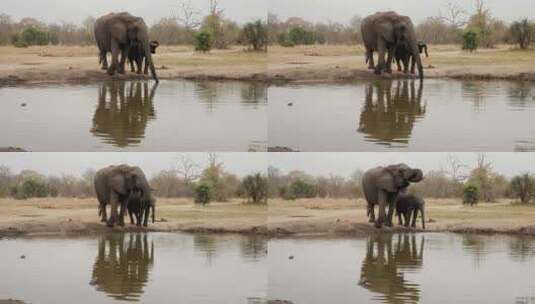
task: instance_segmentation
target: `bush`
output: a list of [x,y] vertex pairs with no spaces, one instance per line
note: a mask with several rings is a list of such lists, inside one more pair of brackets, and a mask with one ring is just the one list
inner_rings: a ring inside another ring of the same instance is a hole
[[286,33],[282,33],[278,35],[277,40],[279,44],[280,45],[284,47],[293,47],[296,45],[291,41],[290,41],[288,36]]
[[247,198],[248,202],[252,201],[252,203],[267,203],[268,191],[268,182],[266,177],[259,173],[247,176],[243,180],[241,186],[241,191]]
[[522,203],[528,203],[535,195],[535,178],[531,175],[525,172],[525,174],[513,177],[510,183],[510,190],[512,197],[519,198]]
[[267,46],[267,42],[268,37],[267,26],[260,20],[253,23],[247,23],[244,27],[242,31],[242,35],[245,42],[252,46],[253,50],[258,51],[262,50],[266,50]]
[[463,34],[462,38],[463,44],[462,43],[462,48],[463,50],[467,50],[471,52],[475,51],[478,47],[479,45],[479,41],[478,34],[476,31],[472,30],[468,30]]
[[300,179],[297,179],[291,183],[289,189],[286,191],[284,199],[288,199],[293,200],[301,198],[313,198],[317,196],[317,187],[313,184],[312,184]]
[[195,50],[198,51],[203,52],[207,52],[211,50],[213,46],[213,38],[211,33],[207,31],[201,31],[195,34]]
[[315,43],[315,36],[314,32],[308,31],[300,27],[292,27],[288,33],[288,39],[292,44],[297,45],[310,45]]
[[25,43],[28,45],[48,45],[49,43],[49,37],[48,33],[35,27],[31,26],[22,31],[22,32],[19,38],[16,43]]
[[14,44],[15,47],[18,48],[27,48],[29,46],[26,42],[22,41],[16,41]]
[[35,178],[29,178],[17,186],[13,188],[11,192],[12,196],[16,199],[27,199],[37,197],[48,197],[49,193],[48,187],[45,182],[39,180]]
[[520,49],[527,49],[532,44],[535,37],[535,24],[531,23],[527,18],[523,20],[514,22],[510,25],[509,31],[514,43],[519,45]]
[[209,184],[201,183],[195,187],[195,203],[204,205],[208,204],[212,200],[213,192],[212,188]]
[[477,186],[473,185],[466,185],[463,190],[463,204],[467,204],[472,206],[477,204],[478,203],[480,198],[479,189]]

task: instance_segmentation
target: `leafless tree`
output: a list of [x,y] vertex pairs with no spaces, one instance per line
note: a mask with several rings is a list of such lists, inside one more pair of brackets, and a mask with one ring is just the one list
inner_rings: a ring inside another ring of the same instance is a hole
[[179,10],[178,14],[175,18],[187,29],[185,30],[191,31],[197,28],[201,24],[200,20],[201,16],[201,12],[193,7],[190,1],[181,1],[178,6],[178,10]]
[[440,14],[440,19],[444,20],[446,22],[450,25],[456,28],[459,28],[467,24],[466,16],[467,18],[467,12],[461,7],[456,4],[449,2],[446,5],[446,13],[444,14],[443,15],[441,11]]
[[467,175],[466,171],[469,167],[463,163],[456,157],[452,155],[447,155],[445,162],[442,167],[442,172],[448,176],[453,180],[460,183],[464,182],[468,177],[468,173]]
[[178,160],[178,168],[176,169],[177,173],[181,175],[183,180],[188,184],[192,184],[191,183],[199,178],[201,169],[199,165],[187,157],[183,155],[181,155]]

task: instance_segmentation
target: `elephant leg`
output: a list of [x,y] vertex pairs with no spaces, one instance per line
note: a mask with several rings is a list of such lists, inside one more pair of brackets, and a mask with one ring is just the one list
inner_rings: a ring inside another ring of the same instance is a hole
[[373,204],[369,204],[368,207],[369,217],[369,221],[370,223],[374,223],[375,221],[375,205]]
[[418,208],[415,208],[413,212],[412,219],[411,227],[415,228],[416,226],[416,222],[418,215]]
[[379,190],[378,194],[379,214],[377,219],[375,223],[376,228],[381,228],[384,222],[385,222],[386,214],[387,197],[387,195],[384,191],[380,190]]
[[414,57],[415,56],[411,56],[411,65],[410,63],[411,67],[411,74],[415,74],[416,61]]
[[129,209],[128,211],[130,219],[131,224],[134,225],[134,223],[133,212]]
[[112,77],[115,73],[117,69],[119,62],[119,58],[120,50],[119,46],[116,42],[112,40],[111,44],[112,60],[111,64],[108,70],[108,74]]
[[385,58],[387,50],[385,41],[381,39],[379,39],[378,44],[378,63],[376,67],[375,68],[375,74],[380,75],[383,71],[384,70],[386,65]]
[[142,212],[144,211],[140,210],[142,211],[138,211],[136,214],[136,226],[139,226],[137,227],[141,226],[142,220]]
[[125,74],[125,69],[126,61],[128,54],[129,51],[128,48],[121,50],[121,57],[118,69],[118,73],[121,74]]
[[145,56],[143,61],[142,59],[142,64],[144,61],[144,74],[147,75],[148,75],[149,69],[149,65]]
[[395,51],[395,49],[391,49],[389,50],[388,50],[387,54],[386,69],[385,67],[386,72],[391,74],[392,72],[393,55]]
[[402,226],[403,224],[401,211],[400,213],[398,210],[397,214],[398,218],[398,225]]
[[127,206],[127,200],[126,200],[120,203],[120,212],[119,214],[118,223],[120,226],[124,226],[125,225],[124,221],[124,217],[126,212]]
[[120,203],[117,194],[116,195],[113,191],[110,196],[111,215],[110,216],[107,222],[107,226],[109,227],[113,227],[114,226],[118,216],[118,206]]
[[150,207],[148,206],[146,207],[145,207],[143,211],[144,213],[143,226],[146,227],[148,226],[148,222],[150,210]]
[[373,51],[369,50],[366,53],[366,55],[368,63],[368,69],[374,70],[375,69],[375,65],[374,60]]
[[108,68],[107,56],[107,52],[101,52],[100,56],[100,60],[102,65],[101,70],[107,70]]
[[395,206],[395,202],[393,201],[389,201],[388,204],[388,212],[387,217],[385,223],[386,226],[391,227],[393,226],[393,218]]
[[409,211],[405,211],[404,213],[404,217],[405,221],[404,226],[407,227],[409,226],[411,214],[411,213],[410,209]]
[[402,70],[401,64],[401,60],[398,58],[396,58],[396,60],[398,72],[401,72]]
[[131,72],[134,73],[135,71],[134,60],[130,58],[129,59],[128,58],[131,69]]
[[101,222],[107,222],[108,218],[107,217],[107,211],[106,204],[102,204],[100,205],[101,211]]

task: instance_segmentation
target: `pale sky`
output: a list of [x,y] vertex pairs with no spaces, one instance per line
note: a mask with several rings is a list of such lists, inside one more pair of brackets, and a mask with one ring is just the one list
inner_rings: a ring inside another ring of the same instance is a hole
[[[365,170],[376,166],[397,163],[405,163],[411,166],[420,168],[426,172],[432,170],[440,170],[444,167],[446,158],[450,155],[455,157],[469,167],[473,167],[477,158],[477,153],[433,153],[429,152],[413,153],[388,152],[382,153],[338,153],[221,153],[217,154],[227,170],[241,176],[255,172],[266,172],[268,165],[274,166],[286,173],[293,170],[300,170],[312,175],[325,176],[332,174],[348,177],[357,169]],[[158,171],[172,169],[182,154],[204,167],[207,163],[207,153],[98,153],[33,153],[0,153],[0,165],[5,165],[17,173],[24,169],[31,169],[46,175],[52,174],[57,175],[63,174],[79,175],[89,168],[98,169],[113,164],[125,163],[140,166],[149,177]],[[528,171],[535,174],[535,153],[486,153],[487,158],[491,161],[496,171],[509,177]]]
[[[85,1],[81,0],[0,0],[0,13],[2,13],[10,15],[18,20],[23,17],[33,17],[39,20],[47,22],[58,22],[65,21],[80,24],[86,17],[91,16],[97,17],[112,12],[127,11],[134,15],[143,17],[148,24],[153,23],[158,20],[165,17],[172,17],[178,13],[178,4],[182,2],[190,3],[192,7],[202,11],[203,15],[207,14],[209,6],[209,0],[89,0]],[[267,16],[267,0],[218,0],[221,8],[224,10],[224,15],[234,21],[243,23],[259,19],[265,20]]]
[[[86,152],[77,153],[49,152],[51,153],[32,152],[30,153],[0,153],[0,164],[9,167],[13,172],[17,173],[22,170],[29,169],[34,170],[45,175],[57,175],[66,174],[79,176],[88,169],[92,168],[96,170],[111,165],[115,165],[124,163],[141,167],[146,175],[150,176],[162,170],[168,170],[176,168],[177,160],[182,156],[186,157],[203,167],[207,165],[208,153],[141,153],[136,152],[124,153],[119,152],[85,153]],[[266,172],[267,164],[267,155],[264,153],[232,153],[217,153],[218,159],[224,164],[224,168],[230,172],[242,176],[256,172]]]
[[[352,17],[356,15],[365,16],[372,14],[378,11],[385,11],[394,10],[401,14],[410,16],[416,23],[420,22],[427,17],[439,15],[439,9],[445,12],[445,8],[448,2],[458,5],[468,12],[473,13],[475,0],[358,0],[269,0],[269,11],[277,15],[282,19],[297,16],[312,21],[321,21],[326,22],[330,20],[334,22],[338,22],[347,24]],[[529,0],[484,0],[490,10],[492,15],[509,22],[515,20],[523,18],[533,18],[535,11],[535,1]]]

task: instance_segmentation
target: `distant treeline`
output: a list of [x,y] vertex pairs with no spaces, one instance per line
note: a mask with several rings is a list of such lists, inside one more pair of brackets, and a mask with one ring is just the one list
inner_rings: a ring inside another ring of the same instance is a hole
[[[244,198],[253,203],[265,203],[267,196],[267,177],[261,173],[255,173],[241,178],[234,174],[224,169],[223,163],[219,162],[216,154],[210,154],[209,165],[203,168],[186,158],[181,158],[177,163],[177,169],[163,170],[152,176],[149,181],[155,196],[167,198],[197,198],[199,193],[206,196],[207,201],[201,203],[213,201],[225,202],[233,198]],[[81,176],[67,175],[58,176],[54,175],[46,176],[32,170],[24,170],[17,174],[13,173],[8,167],[0,165],[0,197],[10,197],[21,200],[30,198],[59,197],[75,197],[80,198],[95,197],[93,180],[96,173],[96,169],[88,169]]]

